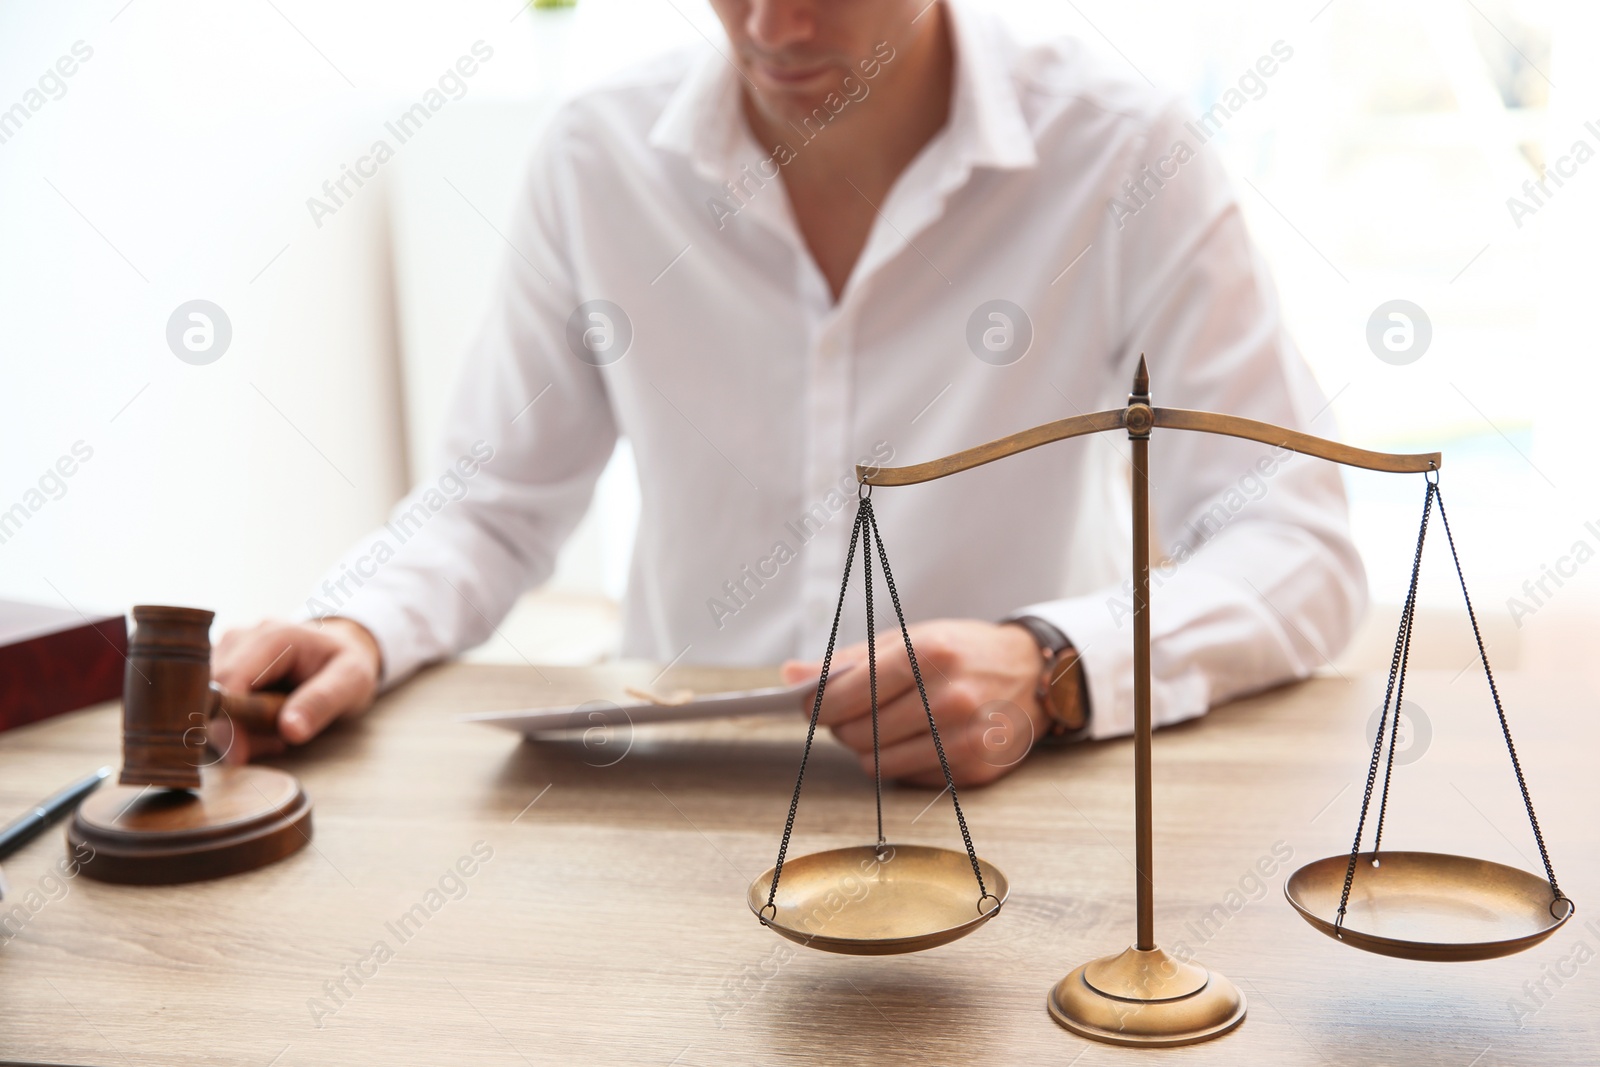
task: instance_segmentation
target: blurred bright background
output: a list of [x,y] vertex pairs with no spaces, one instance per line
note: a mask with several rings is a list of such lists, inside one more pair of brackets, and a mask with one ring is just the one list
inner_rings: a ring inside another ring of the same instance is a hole
[[[576,10],[540,10],[510,2],[114,0],[68,4],[18,0],[0,7],[0,115],[21,101],[27,113],[0,130],[0,512],[23,500],[63,455],[93,451],[0,546],[0,597],[116,612],[141,601],[214,607],[223,626],[298,611],[329,563],[434,466],[445,397],[485,305],[514,188],[539,125],[559,96],[657,51],[720,34],[700,0],[581,0]],[[1573,0],[1216,0],[991,0],[1029,37],[1073,33],[1207,112],[1279,41],[1293,53],[1205,147],[1225,156],[1255,236],[1277,275],[1291,325],[1347,441],[1384,450],[1442,450],[1454,529],[1496,666],[1590,671],[1585,638],[1600,613],[1600,482],[1581,439],[1596,378],[1592,252],[1600,224],[1600,5]],[[636,511],[636,487],[624,444],[550,586],[527,598],[481,657],[582,663],[610,651]],[[1386,663],[1422,501],[1416,479],[1347,474],[1376,608],[1346,663]],[[479,40],[494,51],[453,99],[333,214],[315,221],[306,206]],[[1472,667],[1469,632],[1441,541],[1425,565],[1424,603],[1450,632],[1417,635],[1428,666]],[[231,346],[215,364],[189,366],[167,348],[167,321],[179,305],[200,298],[222,307],[232,326]],[[1394,299],[1420,307],[1432,342],[1408,363],[1381,360],[1368,342],[1369,319]],[[1554,172],[1537,204],[1523,188]]]

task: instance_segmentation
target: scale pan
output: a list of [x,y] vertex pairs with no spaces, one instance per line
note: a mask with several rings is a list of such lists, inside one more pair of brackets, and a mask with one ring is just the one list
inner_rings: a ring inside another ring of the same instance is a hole
[[1384,851],[1378,867],[1372,867],[1372,853],[1360,853],[1341,934],[1334,926],[1350,856],[1327,857],[1300,868],[1285,883],[1285,896],[1305,920],[1321,932],[1363,950],[1399,958],[1432,961],[1475,961],[1511,955],[1539,944],[1561,927],[1573,911],[1570,902],[1553,900],[1550,882],[1522,870],[1488,861],[1445,854]]
[[992,918],[1008,895],[1008,881],[999,870],[982,859],[978,860],[988,892],[979,911],[979,891],[970,860],[965,852],[918,845],[886,845],[887,859],[880,862],[876,846],[866,845],[809,854],[785,861],[774,906],[776,914],[766,907],[774,870],[768,868],[748,889],[748,905],[759,919],[766,908],[765,924],[790,940],[819,950],[856,955],[886,955],[930,949],[965,936]]

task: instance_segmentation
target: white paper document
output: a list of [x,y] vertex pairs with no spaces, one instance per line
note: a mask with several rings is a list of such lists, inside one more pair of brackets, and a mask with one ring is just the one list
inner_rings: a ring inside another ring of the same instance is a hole
[[[665,704],[641,700],[618,702],[597,699],[578,705],[471,713],[459,716],[459,721],[480,723],[522,733],[530,737],[566,730],[752,716],[807,717],[814,701],[816,682],[811,680],[792,686],[695,695],[681,703]],[[835,670],[833,677],[846,673]]]

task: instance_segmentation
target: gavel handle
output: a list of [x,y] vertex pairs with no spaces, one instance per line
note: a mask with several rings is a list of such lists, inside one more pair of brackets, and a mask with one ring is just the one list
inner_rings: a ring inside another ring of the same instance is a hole
[[276,735],[278,719],[287,697],[284,693],[261,691],[242,693],[224,690],[213,681],[210,686],[212,697],[209,717],[224,715],[236,726],[256,735]]

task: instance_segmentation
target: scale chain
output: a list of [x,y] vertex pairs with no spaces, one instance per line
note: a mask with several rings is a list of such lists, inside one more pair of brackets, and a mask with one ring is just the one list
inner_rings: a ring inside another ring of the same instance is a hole
[[[875,620],[873,594],[872,556],[867,544],[863,540],[863,580],[865,595],[868,662],[877,826],[877,850],[875,855],[879,862],[886,862],[886,842],[883,827],[881,759],[875,637]],[[861,505],[869,511],[871,506],[864,499]]]
[[[1416,611],[1420,566],[1431,510],[1436,499],[1441,518],[1498,719],[1553,896],[1552,906],[1558,901],[1566,901],[1569,916],[1574,907],[1571,900],[1561,892],[1548,853],[1494,680],[1446,513],[1437,472],[1430,472],[1417,544],[1408,593],[1402,611],[1382,712],[1378,725],[1359,818],[1334,926],[1338,932],[1345,918],[1377,772],[1382,755],[1386,724],[1390,732],[1383,791],[1373,845],[1373,864],[1377,866],[1393,770],[1406,671]],[[1395,717],[1391,726],[1388,719],[1392,696]]]
[[1336,931],[1342,927],[1352,886],[1371,798],[1382,753],[1385,728],[1388,723],[1389,708],[1403,664],[1414,616],[1421,560],[1434,493],[1434,482],[1428,478],[1424,506],[1407,596],[1403,608],[1383,704],[1367,776],[1360,814],[1345,877],[1335,924]]
[[949,790],[962,838],[980,891],[979,911],[985,898],[997,899],[987,890],[926,691],[926,687],[909,636],[908,628],[869,497],[861,497],[851,536],[841,588],[820,675],[805,745],[767,900],[758,917],[764,925],[772,921],[764,914],[769,907],[777,917],[775,900],[798,809],[804,775],[814,741],[858,541],[861,545],[868,631],[869,681],[874,738],[874,762],[878,831],[877,855],[882,863],[886,847],[882,817],[882,783],[878,723],[875,628],[872,583],[871,551],[875,544],[880,563],[939,761]]
[[[1404,613],[1400,634],[1397,638],[1400,658],[1394,694],[1393,717],[1390,723],[1390,735],[1384,774],[1383,787],[1373,846],[1374,865],[1378,863],[1393,772],[1403,704],[1403,692],[1407,673],[1416,613],[1417,586],[1414,580],[1409,598],[1410,602]],[[1423,521],[1424,529],[1418,543],[1425,537],[1427,518],[1426,512]],[[1431,485],[1429,487],[1437,499],[1437,488]],[[1381,725],[1377,735],[1381,743],[1382,730]]]
[[885,580],[897,618],[911,669],[927,719],[933,741],[950,795],[967,854],[980,890],[979,906],[980,912],[983,900],[992,896],[986,888],[967,824],[963,814],[946,755],[932,712],[925,685],[912,645],[905,618],[869,498],[862,501],[873,540],[876,545]]
[[857,544],[865,525],[863,513],[858,510],[847,554],[843,578],[820,675],[797,779],[778,853],[767,902],[758,915],[764,926],[769,922],[764,913],[769,906],[777,917],[775,899],[797,812],[805,770],[813,744],[838,633],[844,602]]
[[1518,784],[1547,876],[1556,900],[1565,900],[1574,911],[1576,906],[1560,890],[1532,802],[1488,660],[1448,521],[1441,491],[1434,482],[1434,491],[1466,606],[1479,654]]

